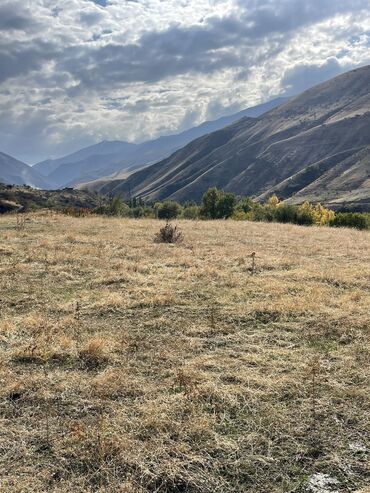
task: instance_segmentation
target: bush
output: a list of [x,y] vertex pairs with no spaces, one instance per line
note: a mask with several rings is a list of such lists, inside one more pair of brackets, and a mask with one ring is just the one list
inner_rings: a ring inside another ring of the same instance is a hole
[[136,206],[130,209],[129,208],[129,213],[130,217],[137,218],[153,218],[155,217],[153,208],[148,206],[143,205],[145,206]]
[[333,227],[348,227],[357,229],[362,230],[370,228],[370,222],[365,214],[357,213],[337,213],[334,218],[330,221],[329,225]]
[[240,199],[236,206],[236,211],[242,210],[244,213],[247,213],[251,211],[255,205],[255,204],[252,199],[248,197],[243,197],[245,198]]
[[182,212],[182,208],[179,203],[169,200],[161,203],[156,203],[155,208],[157,211],[157,217],[160,219],[174,219],[178,217],[181,213]]
[[128,216],[130,211],[129,207],[123,202],[120,197],[114,197],[108,205],[102,205],[98,207],[93,210],[94,213],[107,215],[114,216]]
[[289,205],[278,205],[280,206],[276,208],[275,215],[275,219],[277,222],[286,223],[298,223],[298,212],[296,207]]
[[155,242],[162,243],[169,243],[171,244],[180,242],[183,240],[183,236],[181,232],[178,228],[177,225],[173,225],[168,221],[167,221],[164,227],[162,227],[155,237]]
[[231,217],[232,220],[242,221],[243,220],[248,220],[249,218],[248,214],[241,209],[236,209]]
[[190,219],[194,220],[199,218],[200,214],[200,207],[196,205],[189,205],[183,209],[182,217],[185,219]]

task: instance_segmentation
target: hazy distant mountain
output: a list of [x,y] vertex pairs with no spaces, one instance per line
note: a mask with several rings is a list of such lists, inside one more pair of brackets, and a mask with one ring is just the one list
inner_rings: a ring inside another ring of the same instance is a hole
[[269,102],[214,121],[204,123],[196,127],[178,134],[166,136],[137,145],[118,141],[105,141],[99,144],[88,147],[67,156],[53,160],[47,160],[35,165],[34,168],[59,187],[70,186],[83,182],[90,181],[113,175],[114,178],[125,176],[134,170],[156,162],[168,156],[194,139],[223,127],[245,116],[258,116],[267,111],[286,101],[286,98],[278,98]]
[[163,161],[135,173],[124,180],[118,180],[95,187],[105,193],[121,194],[124,198],[130,193],[151,200],[170,198],[178,200],[199,200],[208,187],[215,186],[240,194],[253,196],[263,199],[275,192],[281,197],[297,203],[307,199],[324,202],[334,206],[353,205],[360,208],[370,206],[370,65],[336,77],[305,92],[286,103],[264,114],[257,119],[245,118],[230,126],[195,140]]
[[91,173],[91,177],[95,177],[94,171],[101,169],[103,170],[108,169],[111,164],[126,159],[133,153],[137,146],[126,142],[118,141],[104,141],[102,142],[82,149],[66,156],[56,159],[50,159],[36,164],[32,167],[59,186],[60,187],[68,185],[80,176],[87,177]]
[[50,183],[46,179],[30,166],[4,153],[0,152],[0,183],[22,185],[24,184],[29,185],[35,188],[50,188]]

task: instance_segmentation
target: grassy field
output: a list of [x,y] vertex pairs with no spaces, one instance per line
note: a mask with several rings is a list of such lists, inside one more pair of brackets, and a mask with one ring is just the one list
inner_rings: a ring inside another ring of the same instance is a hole
[[[23,228],[13,216],[0,216],[0,493],[83,493],[87,492],[126,493],[215,493],[350,492],[364,489],[370,484],[369,453],[370,232],[230,221],[199,222],[179,221],[185,240],[173,246],[152,241],[161,223],[154,220],[136,220],[90,217],[81,219],[40,213],[28,216]],[[327,483],[321,491],[315,482],[320,473]],[[256,264],[253,272],[250,254],[256,251]]]

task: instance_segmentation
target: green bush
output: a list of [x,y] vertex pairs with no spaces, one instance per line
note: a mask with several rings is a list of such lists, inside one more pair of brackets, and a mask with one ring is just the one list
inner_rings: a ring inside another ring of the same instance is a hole
[[186,207],[185,206],[183,210],[182,217],[185,219],[190,219],[194,220],[199,218],[200,214],[200,207],[197,205],[190,205]]
[[329,222],[330,226],[335,227],[346,227],[355,228],[360,230],[369,229],[370,227],[370,222],[368,217],[366,214],[356,213],[337,213],[334,218]]
[[244,212],[244,213],[248,213],[249,212],[254,208],[255,204],[252,199],[248,197],[244,197],[237,202],[236,207],[236,211],[240,210]]
[[156,203],[155,208],[157,212],[157,217],[160,219],[167,219],[167,220],[176,218],[181,214],[182,210],[182,208],[180,204],[174,201],[169,200],[161,203]]

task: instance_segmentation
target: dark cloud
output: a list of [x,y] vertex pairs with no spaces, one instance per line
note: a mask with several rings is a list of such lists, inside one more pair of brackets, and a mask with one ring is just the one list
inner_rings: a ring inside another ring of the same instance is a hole
[[[101,47],[88,47],[69,50],[61,63],[60,68],[68,71],[81,82],[82,87],[101,87],[108,83],[116,84],[121,83],[144,82],[151,83],[174,76],[195,73],[209,74],[227,68],[238,68],[243,77],[248,73],[249,65],[257,65],[278,54],[284,47],[290,35],[300,27],[326,18],[335,14],[365,8],[368,0],[344,0],[338,3],[331,0],[283,0],[278,3],[269,1],[249,2],[249,8],[244,8],[239,17],[234,14],[224,17],[212,17],[202,24],[187,27],[175,26],[159,32],[147,32],[134,44],[111,44]],[[268,43],[273,39],[274,45],[263,48],[262,40]],[[84,64],[81,60],[87,60],[89,64]]]
[[55,46],[51,43],[39,41],[33,43],[25,42],[16,42],[0,45],[0,84],[9,78],[25,75],[31,71],[40,70],[45,62],[56,57],[58,52]]
[[285,88],[288,95],[292,95],[297,94],[315,85],[330,79],[354,67],[348,66],[344,68],[339,65],[337,58],[330,58],[325,63],[320,65],[310,64],[305,64],[297,65],[285,72],[281,82],[283,87]]
[[7,3],[7,4],[0,6],[0,31],[15,30],[23,30],[27,28],[30,24],[30,20],[29,16],[19,12],[19,9],[15,8],[17,6]]

